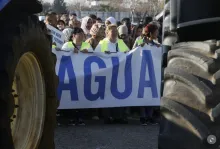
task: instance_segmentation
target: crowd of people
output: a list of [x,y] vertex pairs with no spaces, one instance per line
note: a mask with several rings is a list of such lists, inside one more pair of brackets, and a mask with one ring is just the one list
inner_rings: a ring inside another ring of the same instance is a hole
[[[74,12],[71,12],[68,14],[59,15],[54,12],[48,12],[45,18],[44,23],[52,26],[58,29],[63,32],[65,39],[65,43],[61,50],[68,51],[72,51],[77,54],[78,52],[87,53],[97,51],[104,54],[109,54],[119,52],[123,52],[125,53],[139,46],[143,46],[146,44],[148,44],[159,47],[161,41],[159,32],[161,28],[160,23],[156,21],[146,22],[142,24],[136,25],[132,25],[132,24],[129,18],[125,18],[118,22],[114,17],[109,17],[104,21],[96,16],[92,14],[88,16],[84,17],[80,20]],[[62,116],[68,117],[68,125],[85,125],[84,117],[89,113],[92,118],[97,120],[103,117],[105,123],[108,124],[118,123],[127,124],[128,122],[128,117],[133,113],[138,112],[140,117],[140,121],[142,125],[154,124],[158,123],[157,119],[158,115],[157,111],[157,107],[135,107],[131,108],[127,107],[123,108],[118,108],[91,109],[85,110],[59,110],[58,124],[60,125]]]

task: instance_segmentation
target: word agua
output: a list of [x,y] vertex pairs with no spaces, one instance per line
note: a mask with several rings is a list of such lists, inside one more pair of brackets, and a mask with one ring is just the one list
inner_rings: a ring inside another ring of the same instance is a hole
[[[84,83],[84,94],[87,100],[92,101],[99,99],[104,99],[105,93],[106,76],[95,76],[95,80],[99,85],[98,90],[95,94],[91,92],[92,82],[92,76],[91,67],[92,63],[96,63],[99,67],[100,70],[106,68],[105,62],[100,58],[96,56],[91,56],[84,60]],[[73,101],[77,101],[79,100],[78,96],[78,92],[76,79],[75,74],[72,63],[71,56],[62,56],[58,74],[59,78],[58,94],[58,98],[61,99],[62,91],[66,90],[70,91],[71,99]],[[158,98],[158,95],[156,81],[152,56],[151,51],[147,50],[143,50],[143,54],[141,63],[141,67],[140,76],[138,92],[137,98],[143,98],[144,94],[144,89],[148,87],[151,88],[152,96],[154,98]],[[126,57],[125,72],[124,71],[125,77],[125,89],[123,92],[119,92],[117,87],[117,83],[119,68],[119,57],[112,57],[111,59],[113,66],[112,76],[111,81],[111,94],[117,99],[122,100],[127,98],[131,95],[132,91],[132,73],[131,66],[132,54]],[[65,75],[66,71],[70,79],[68,83],[64,83]],[[149,80],[145,80],[146,73],[149,73]],[[148,72],[147,70],[148,67]]]

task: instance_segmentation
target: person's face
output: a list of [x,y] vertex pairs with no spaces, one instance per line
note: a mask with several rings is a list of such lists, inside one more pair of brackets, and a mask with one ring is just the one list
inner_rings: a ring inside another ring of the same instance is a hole
[[57,19],[56,15],[50,15],[46,17],[45,22],[45,23],[50,25],[54,27],[57,27]]
[[67,14],[63,14],[65,15],[62,15],[61,19],[66,23],[68,23],[69,19]]
[[96,19],[92,19],[92,24],[95,24],[96,23]]
[[109,30],[107,34],[108,38],[115,41],[116,40],[118,36],[118,32],[116,27],[112,28],[111,30]]
[[57,20],[60,20],[61,16],[59,14],[55,16],[57,17]]
[[106,38],[105,37],[105,30],[102,26],[99,30],[99,31],[96,36],[102,39]]
[[124,21],[124,25],[126,25],[128,29],[128,32],[130,35],[131,31],[131,22],[130,21],[126,21],[125,23]]
[[106,26],[110,25],[112,23],[110,21],[106,20],[105,23]]
[[63,23],[64,22],[59,22],[57,26],[60,30],[62,30],[66,27],[65,26]]
[[92,19],[89,19],[86,26],[87,29],[90,30],[93,24],[93,23]]
[[139,37],[142,33],[142,29],[140,28],[138,28],[136,32],[136,37]]
[[78,33],[74,35],[73,36],[73,41],[74,39],[77,43],[82,42],[83,42],[84,38],[84,34],[81,32],[82,33]]
[[146,32],[145,28],[142,29],[142,34],[145,36],[147,36],[147,30]]
[[69,19],[72,20],[76,19],[76,16],[74,15],[69,15]]
[[156,31],[152,33],[151,36],[152,39],[157,39],[158,35],[158,30],[159,29],[155,30]]
[[79,21],[77,21],[76,26],[80,28],[81,26],[81,22]]

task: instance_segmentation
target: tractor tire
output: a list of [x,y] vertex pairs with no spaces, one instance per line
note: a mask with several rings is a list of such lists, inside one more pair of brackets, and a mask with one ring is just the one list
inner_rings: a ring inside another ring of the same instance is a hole
[[0,29],[0,46],[1,50],[0,59],[0,139],[0,149],[55,149],[54,138],[54,132],[56,125],[56,118],[57,100],[56,96],[57,78],[55,74],[55,69],[52,55],[50,42],[45,33],[42,29],[36,16],[26,14],[22,14],[22,16],[18,16],[18,18],[10,19],[14,22],[7,23],[7,25]]
[[158,142],[159,149],[217,149],[220,143],[220,49],[219,42],[214,40],[199,42],[186,42],[178,43],[172,46],[172,50],[168,52],[167,63],[167,67],[164,73],[164,85],[163,96],[161,100],[161,115],[160,132]]

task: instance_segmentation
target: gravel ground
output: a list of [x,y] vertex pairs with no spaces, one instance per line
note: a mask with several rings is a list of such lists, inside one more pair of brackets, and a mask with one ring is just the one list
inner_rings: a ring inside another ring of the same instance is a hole
[[157,149],[157,138],[159,129],[159,125],[151,126],[142,126],[137,122],[131,122],[126,125],[105,125],[100,122],[87,122],[85,126],[67,126],[57,127],[55,137],[56,149]]

